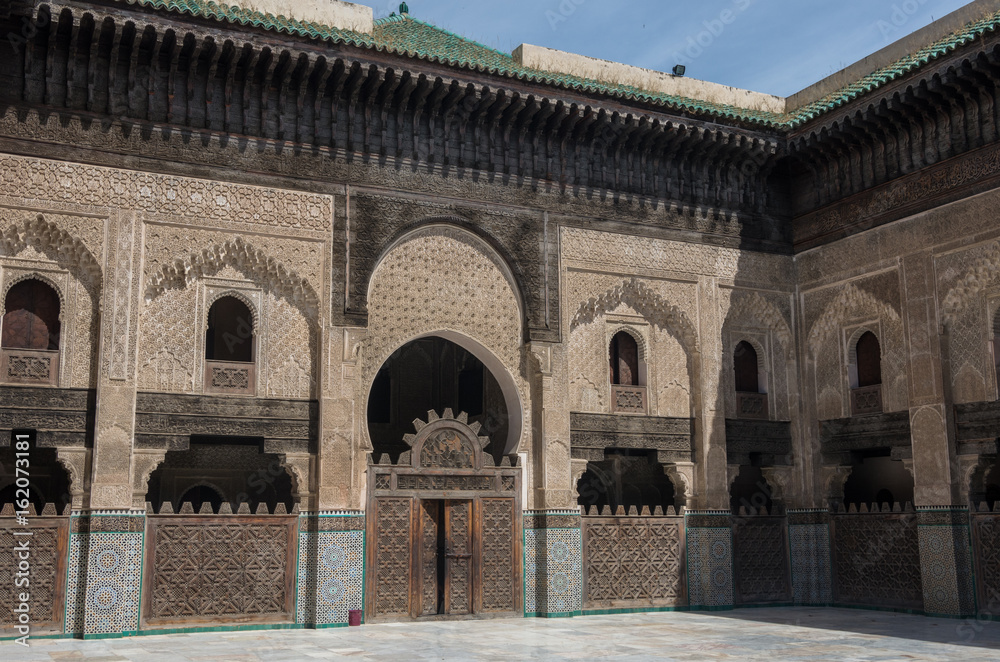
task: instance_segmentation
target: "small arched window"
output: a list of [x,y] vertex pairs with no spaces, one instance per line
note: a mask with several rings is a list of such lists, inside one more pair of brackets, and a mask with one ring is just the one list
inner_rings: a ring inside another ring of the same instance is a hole
[[878,385],[882,383],[881,370],[881,354],[879,342],[875,335],[871,332],[865,332],[859,339],[856,346],[858,384],[859,388]]
[[628,332],[620,331],[612,339],[610,350],[610,373],[611,383],[615,385],[639,386],[639,365],[638,346],[636,341]]
[[753,393],[760,393],[758,366],[758,356],[754,347],[748,341],[741,341],[737,346],[734,353],[735,382],[736,392]]
[[10,289],[5,299],[5,312],[2,322],[2,348],[42,350],[58,350],[60,339],[60,324],[59,319],[60,305],[57,293],[46,283],[33,278],[19,282]]
[[214,302],[209,311],[206,335],[206,359],[218,361],[243,362],[253,362],[255,349],[253,319],[249,308],[237,298],[226,296]]

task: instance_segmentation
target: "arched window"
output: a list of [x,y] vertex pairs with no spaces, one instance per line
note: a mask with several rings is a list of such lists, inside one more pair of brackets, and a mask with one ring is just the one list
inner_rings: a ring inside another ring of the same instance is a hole
[[206,333],[206,359],[218,361],[243,362],[254,362],[254,336],[253,319],[249,308],[241,301],[234,297],[222,297],[211,305],[208,317],[208,327]]
[[737,392],[750,393],[760,393],[758,367],[758,355],[753,346],[748,341],[741,341],[737,346],[734,353],[735,383]]
[[878,385],[882,383],[881,372],[881,354],[879,342],[875,335],[870,332],[865,332],[859,339],[856,346],[857,367],[858,375],[858,388]]
[[54,289],[40,280],[32,278],[16,283],[9,291],[5,299],[5,310],[2,320],[2,338],[0,342],[0,380],[6,383],[57,386],[58,378],[60,335],[60,304],[58,295]]
[[256,354],[253,319],[249,308],[237,298],[226,296],[215,301],[209,310],[205,349],[205,393],[240,395],[255,395],[256,389],[255,352]]
[[9,348],[41,350],[58,350],[60,335],[59,311],[60,307],[57,293],[48,285],[38,279],[27,279],[13,286],[7,294],[5,302],[5,312],[2,322],[2,348]]
[[620,331],[612,338],[610,350],[610,371],[611,383],[616,385],[639,386],[639,369],[638,346],[636,341],[628,332]]

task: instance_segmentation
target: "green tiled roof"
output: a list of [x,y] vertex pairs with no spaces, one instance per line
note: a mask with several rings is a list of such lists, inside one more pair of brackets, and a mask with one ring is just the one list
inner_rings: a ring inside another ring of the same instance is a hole
[[373,46],[373,40],[371,36],[307,21],[301,21],[271,14],[217,3],[212,0],[124,0],[129,4],[159,9],[164,9],[194,16],[208,18],[302,36],[364,46]]
[[218,4],[211,0],[125,0],[130,4],[167,10],[312,38],[378,49],[466,68],[582,91],[595,92],[699,114],[707,114],[779,128],[792,128],[878,88],[952,51],[984,34],[1000,28],[1000,12],[989,15],[949,35],[818,100],[785,114],[750,109],[639,89],[635,87],[528,68],[521,65],[510,55],[416,19],[406,13],[375,20],[373,36],[314,23]]
[[873,72],[829,95],[802,107],[787,116],[786,125],[796,126],[878,88],[940,57],[952,52],[963,45],[972,41],[985,33],[995,31],[1000,25],[1000,11],[969,24],[908,56]]

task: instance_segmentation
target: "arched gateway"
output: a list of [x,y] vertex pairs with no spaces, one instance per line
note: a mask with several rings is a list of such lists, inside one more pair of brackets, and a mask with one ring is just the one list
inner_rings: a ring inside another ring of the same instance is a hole
[[414,420],[416,432],[403,437],[409,448],[393,466],[387,453],[368,469],[368,533],[369,541],[367,565],[369,569],[366,611],[369,620],[395,620],[409,618],[514,615],[521,611],[521,510],[520,497],[521,471],[515,456],[503,456],[499,467],[485,450],[491,439],[479,435],[480,423],[470,423],[464,411],[456,416],[447,408],[440,417],[431,409],[426,421]]

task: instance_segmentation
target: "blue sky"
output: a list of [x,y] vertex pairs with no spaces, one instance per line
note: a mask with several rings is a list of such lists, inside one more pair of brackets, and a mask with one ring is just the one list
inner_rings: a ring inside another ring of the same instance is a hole
[[[785,96],[792,94],[966,4],[965,0],[699,0],[695,2],[635,0],[407,0],[411,15],[508,53],[522,42],[668,72],[677,62],[685,62],[690,77]],[[398,9],[399,0],[367,0],[378,18]]]

